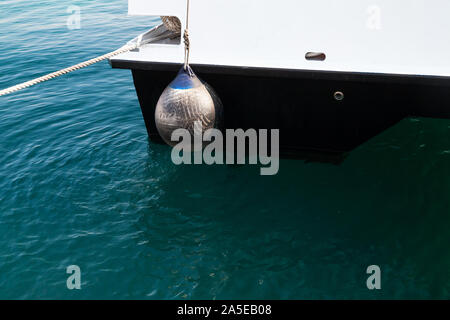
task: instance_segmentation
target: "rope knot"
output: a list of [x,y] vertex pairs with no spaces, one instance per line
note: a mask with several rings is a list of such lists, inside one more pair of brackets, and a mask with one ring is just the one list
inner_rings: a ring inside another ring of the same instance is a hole
[[190,45],[189,32],[187,28],[184,32],[184,33],[183,37],[185,46],[188,51],[190,49]]
[[[189,33],[188,29],[185,29],[183,36],[185,47],[185,54],[184,69],[187,71],[191,70],[187,67],[189,66],[189,62],[190,44]],[[191,72],[188,73],[191,75]]]

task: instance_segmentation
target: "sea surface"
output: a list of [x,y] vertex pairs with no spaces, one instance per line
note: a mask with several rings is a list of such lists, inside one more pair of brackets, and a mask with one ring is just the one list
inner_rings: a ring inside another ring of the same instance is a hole
[[[379,299],[449,299],[450,293],[450,121],[423,119],[406,119],[356,150],[340,166],[291,160],[281,160],[279,174],[271,177],[259,176],[259,166],[174,166],[170,160],[170,148],[149,142],[129,70],[112,70],[106,61],[93,66],[7,96],[0,97],[0,298],[7,299]],[[158,22],[156,17],[127,17],[127,1],[0,0],[0,88],[4,88],[114,50]],[[381,269],[382,290],[368,290],[366,268],[377,264]],[[81,290],[68,290],[66,267],[77,264],[81,270]],[[68,8],[72,4],[81,8],[81,28],[72,30],[67,28]]]

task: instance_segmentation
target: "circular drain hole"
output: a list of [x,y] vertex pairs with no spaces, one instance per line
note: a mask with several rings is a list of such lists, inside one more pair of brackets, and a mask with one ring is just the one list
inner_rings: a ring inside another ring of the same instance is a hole
[[334,99],[337,101],[342,101],[344,99],[344,95],[343,92],[338,91],[334,93]]

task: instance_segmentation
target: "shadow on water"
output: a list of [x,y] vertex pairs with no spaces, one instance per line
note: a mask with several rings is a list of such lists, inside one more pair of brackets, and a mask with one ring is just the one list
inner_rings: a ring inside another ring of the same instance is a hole
[[[281,160],[279,175],[263,178],[256,166],[169,166],[158,181],[158,201],[150,201],[139,221],[139,228],[148,242],[147,249],[151,257],[159,257],[154,261],[146,261],[168,290],[154,292],[155,297],[168,298],[441,298],[448,297],[450,256],[446,251],[446,245],[449,241],[448,226],[450,221],[446,191],[450,190],[450,182],[445,174],[449,169],[446,152],[441,150],[439,155],[427,143],[433,144],[432,136],[425,137],[421,134],[432,122],[409,119],[352,153],[341,166],[309,163],[291,160]],[[366,289],[366,268],[373,264],[380,265],[383,273],[383,289],[377,293]],[[158,152],[151,151],[160,163],[170,163],[170,151],[158,145]],[[412,132],[417,132],[417,136],[404,137]],[[447,143],[441,139],[440,148]]]

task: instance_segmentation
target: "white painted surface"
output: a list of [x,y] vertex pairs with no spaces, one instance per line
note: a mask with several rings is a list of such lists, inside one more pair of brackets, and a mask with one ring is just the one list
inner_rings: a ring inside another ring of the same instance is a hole
[[[201,64],[319,70],[450,76],[450,0],[290,0],[191,0],[190,30],[191,44],[191,64]],[[129,15],[176,15],[185,24],[186,0],[129,0]],[[138,52],[125,53],[115,58],[136,61],[167,62],[182,63],[184,55],[184,45],[164,45],[156,44],[146,46]],[[326,61],[307,61],[304,54],[309,51],[324,52],[327,56]]]

